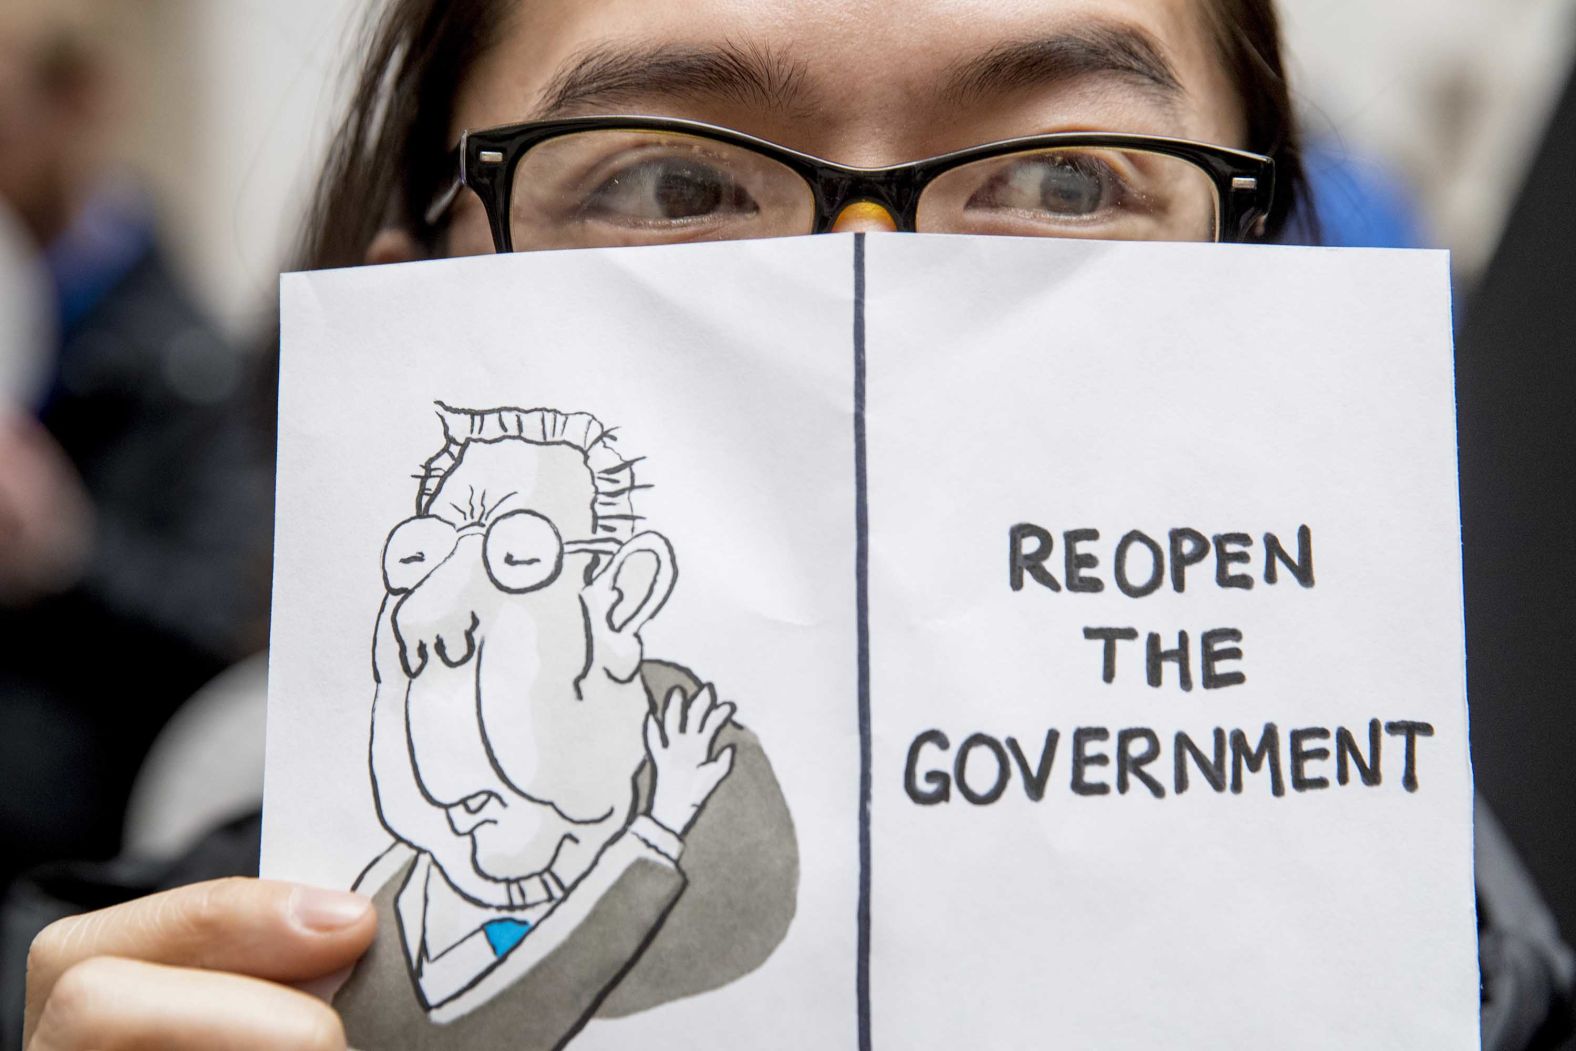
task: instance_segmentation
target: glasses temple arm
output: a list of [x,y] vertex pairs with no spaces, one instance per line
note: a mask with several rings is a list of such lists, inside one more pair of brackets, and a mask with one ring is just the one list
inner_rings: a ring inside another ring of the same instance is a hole
[[616,555],[624,543],[613,536],[593,539],[564,541],[562,546],[565,553],[588,553],[607,556]]
[[435,227],[451,207],[466,184],[464,159],[467,134],[462,134],[461,141],[450,153],[451,167],[454,173],[451,180],[445,188],[439,192],[423,213],[422,220],[427,227]]
[[423,214],[423,222],[428,227],[436,226],[453,204],[464,185],[463,180],[457,175],[446,188],[436,197]]

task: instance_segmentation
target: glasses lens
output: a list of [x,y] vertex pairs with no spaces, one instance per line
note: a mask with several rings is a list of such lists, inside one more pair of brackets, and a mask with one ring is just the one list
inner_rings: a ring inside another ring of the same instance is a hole
[[1220,202],[1214,181],[1204,170],[1187,161],[1159,153],[1110,148],[1038,149],[993,157],[946,171],[929,184],[918,202],[917,229],[932,232],[1167,241],[1218,241]]
[[752,150],[699,136],[658,130],[596,129],[563,134],[540,143],[525,154],[515,169],[511,210],[514,248],[524,250],[759,238],[812,233],[814,223],[813,194],[808,184],[791,169]]

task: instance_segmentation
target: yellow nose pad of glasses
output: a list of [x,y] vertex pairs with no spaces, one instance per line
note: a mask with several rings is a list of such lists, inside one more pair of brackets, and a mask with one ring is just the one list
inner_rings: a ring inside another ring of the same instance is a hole
[[831,232],[895,232],[898,228],[896,218],[888,209],[873,201],[862,200],[850,203],[839,212],[831,228]]

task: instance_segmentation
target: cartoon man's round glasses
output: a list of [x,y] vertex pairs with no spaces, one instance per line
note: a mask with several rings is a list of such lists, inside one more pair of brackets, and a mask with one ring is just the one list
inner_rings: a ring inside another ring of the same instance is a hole
[[439,225],[463,187],[475,191],[486,209],[496,251],[757,238],[827,232],[849,205],[870,201],[889,212],[901,231],[1172,241],[1236,241],[1261,233],[1274,195],[1274,162],[1268,157],[1199,142],[1124,133],[1053,133],[990,143],[914,162],[879,168],[845,167],[722,127],[686,120],[631,116],[595,116],[526,123],[465,133],[452,155],[452,180],[424,215],[430,227]]
[[410,592],[455,551],[461,537],[473,531],[483,535],[482,561],[490,581],[501,591],[520,595],[546,587],[560,576],[566,554],[583,554],[608,558],[617,553],[621,542],[609,537],[564,541],[555,525],[546,517],[531,510],[518,510],[502,515],[483,527],[480,522],[460,527],[436,515],[419,515],[398,524],[386,539],[383,560],[385,586],[392,595]]

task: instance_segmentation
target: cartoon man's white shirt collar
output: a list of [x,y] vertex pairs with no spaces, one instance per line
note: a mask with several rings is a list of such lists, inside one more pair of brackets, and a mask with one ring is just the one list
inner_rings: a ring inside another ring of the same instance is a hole
[[512,919],[535,925],[549,912],[561,895],[544,876],[526,882],[525,901],[520,908],[496,909],[474,903],[452,888],[428,854],[421,854],[396,901],[406,938],[406,952],[427,1004],[437,1005],[454,997],[499,961],[482,927],[491,920]]
[[[593,868],[611,870],[598,873],[599,879],[581,879],[586,886],[579,895],[571,894],[580,884],[566,889],[551,872],[519,883],[526,899],[519,908],[495,909],[472,902],[454,890],[427,853],[419,853],[396,900],[406,955],[428,1007],[437,1008],[450,1002],[462,1012],[484,1003],[496,989],[477,989],[480,979],[513,955],[497,956],[482,926],[493,919],[515,919],[529,923],[533,929],[562,906],[570,915],[571,926],[587,913],[607,883],[641,854],[674,866],[682,850],[681,838],[642,814],[604,850]],[[461,994],[474,989],[478,995],[461,999]]]

